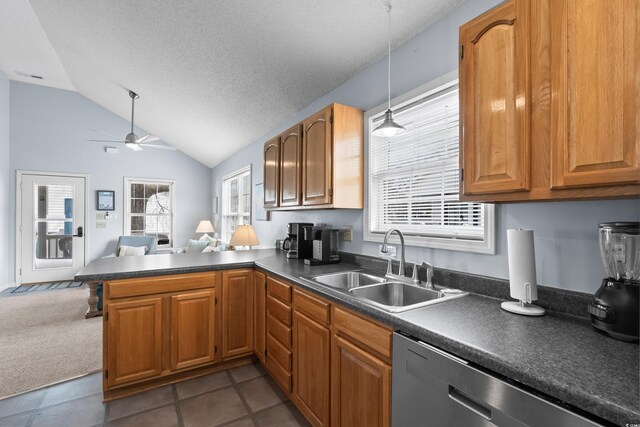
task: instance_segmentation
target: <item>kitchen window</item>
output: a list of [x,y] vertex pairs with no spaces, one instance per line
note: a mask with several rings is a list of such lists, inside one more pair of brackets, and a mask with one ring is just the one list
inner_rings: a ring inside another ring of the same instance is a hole
[[175,182],[168,180],[125,178],[125,224],[124,235],[137,235],[156,236],[158,240],[158,250],[173,248],[175,224],[174,210],[175,206]]
[[251,218],[251,164],[223,178],[222,217],[222,238],[225,242],[229,242],[235,229],[239,225],[250,224]]
[[491,254],[495,252],[494,235],[494,206],[489,204],[459,202],[459,101],[457,71],[418,88],[394,100],[394,119],[406,128],[406,133],[391,138],[375,136],[370,132],[382,122],[387,107],[386,103],[365,113],[365,133],[367,152],[367,179],[364,238],[368,241],[382,241],[386,231],[391,228],[398,228],[404,233],[407,245]]

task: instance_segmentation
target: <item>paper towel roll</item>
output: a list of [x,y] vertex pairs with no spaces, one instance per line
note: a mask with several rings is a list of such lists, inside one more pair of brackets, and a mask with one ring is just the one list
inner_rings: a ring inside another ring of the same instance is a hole
[[531,283],[531,300],[537,300],[537,285],[535,261],[534,240],[533,230],[513,229],[507,229],[509,277],[510,281],[510,296],[515,299],[522,300],[526,300],[525,287],[525,283]]

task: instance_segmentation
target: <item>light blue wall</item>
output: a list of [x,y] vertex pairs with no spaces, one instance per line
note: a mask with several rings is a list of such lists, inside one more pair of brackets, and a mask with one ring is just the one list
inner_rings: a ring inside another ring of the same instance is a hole
[[[124,176],[176,180],[176,232],[175,241],[179,247],[185,245],[188,239],[197,237],[194,232],[200,220],[211,218],[211,194],[210,169],[192,158],[180,152],[149,149],[139,152],[134,152],[119,144],[106,144],[114,146],[119,145],[120,151],[117,155],[104,153],[104,144],[85,140],[90,139],[104,139],[87,129],[97,129],[112,135],[125,137],[130,123],[75,92],[11,81],[11,112],[10,131],[11,141],[10,164],[10,196],[11,206],[9,210],[10,236],[10,277],[14,279],[15,255],[15,185],[16,169],[90,174],[87,233],[90,245],[87,261],[106,255],[114,250],[117,237],[123,233],[123,204]],[[107,229],[96,229],[95,192],[97,190],[115,190],[115,206],[118,217],[107,222]],[[137,135],[145,135],[145,131],[137,129]]]
[[[411,247],[407,249],[407,260],[413,262],[428,261],[439,267],[508,279],[506,228],[534,228],[538,279],[540,284],[594,293],[604,273],[597,242],[597,224],[602,221],[623,220],[639,220],[638,200],[611,200],[604,201],[560,202],[500,205],[496,206],[497,246],[496,255],[485,255]],[[458,30],[460,25],[485,11],[500,1],[468,0],[456,10],[392,52],[392,98],[457,68]],[[248,164],[253,164],[253,184],[262,182],[262,146],[264,142],[332,102],[338,102],[368,110],[384,102],[386,98],[386,58],[384,58],[280,124],[255,142],[216,167],[212,171],[213,196],[221,197],[222,177]],[[287,222],[303,222],[326,223],[334,227],[353,226],[354,241],[342,243],[342,250],[375,255],[379,244],[362,241],[363,214],[361,210],[326,210],[302,212],[273,212],[271,222],[253,222],[262,246],[271,246],[276,238],[284,237]],[[220,215],[215,215],[216,229],[220,229]]]
[[10,169],[9,165],[10,147],[9,127],[10,119],[10,83],[7,77],[0,71],[0,290],[10,281],[9,276],[9,223],[8,219],[9,215],[9,209]]

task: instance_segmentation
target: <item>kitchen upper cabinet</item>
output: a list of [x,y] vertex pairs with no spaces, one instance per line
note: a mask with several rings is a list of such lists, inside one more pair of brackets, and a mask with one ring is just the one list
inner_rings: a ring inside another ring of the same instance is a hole
[[171,370],[176,370],[213,362],[215,357],[215,290],[203,290],[170,296],[170,325],[171,337],[170,342]]
[[264,184],[264,207],[279,207],[280,179],[280,137],[277,137],[264,144],[264,176],[263,180]]
[[[349,208],[359,209],[363,208],[363,182],[364,118],[362,110],[335,103],[328,106],[282,134],[265,144],[264,177],[265,186],[264,207],[270,209],[290,210],[305,209]],[[279,163],[273,163],[278,152]],[[276,195],[271,191],[276,188]],[[280,172],[276,179],[276,171]]]
[[254,288],[253,281],[253,270],[249,269],[227,271],[223,272],[221,301],[222,307],[222,359],[245,355],[253,352],[253,315],[254,311],[253,292]]
[[266,274],[255,270],[254,275],[254,352],[262,363],[266,363]]
[[460,27],[461,56],[460,63],[461,132],[462,137],[461,164],[464,174],[463,185],[465,194],[481,194],[527,190],[529,186],[530,164],[529,97],[528,1],[512,0]]
[[640,2],[636,0],[553,0],[551,4],[552,88],[552,136],[555,142],[552,152],[552,186],[556,188],[633,183],[640,181],[640,71]]
[[280,206],[297,206],[301,204],[302,196],[302,177],[301,173],[302,169],[302,125],[296,125],[281,135],[280,152]]
[[331,122],[332,108],[328,107],[303,121],[304,134],[303,143],[303,205],[323,205],[331,203],[333,194],[332,183],[332,145]]
[[159,376],[162,371],[162,333],[163,329],[162,312],[162,299],[158,297],[146,297],[133,300],[111,303],[106,306],[106,316],[105,328],[107,333],[106,366],[108,374],[106,376],[106,386],[111,387]]
[[461,167],[460,198],[465,201],[506,202],[637,197],[640,193],[640,78],[640,40],[639,17],[640,3],[636,0],[512,0],[493,8],[460,28],[460,96],[461,122],[460,145]]

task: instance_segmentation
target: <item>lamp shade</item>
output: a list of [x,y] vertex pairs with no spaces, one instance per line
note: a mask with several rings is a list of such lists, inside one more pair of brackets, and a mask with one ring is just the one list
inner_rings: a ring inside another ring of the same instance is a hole
[[196,230],[196,233],[213,233],[216,231],[215,230],[210,220],[201,220]]
[[377,136],[388,137],[392,137],[404,133],[406,129],[393,120],[392,110],[388,109],[385,114],[385,118],[382,124],[375,128],[372,133]]
[[255,232],[252,226],[247,224],[248,225],[238,225],[235,230],[230,240],[229,244],[233,246],[252,246],[259,245],[259,242]]

